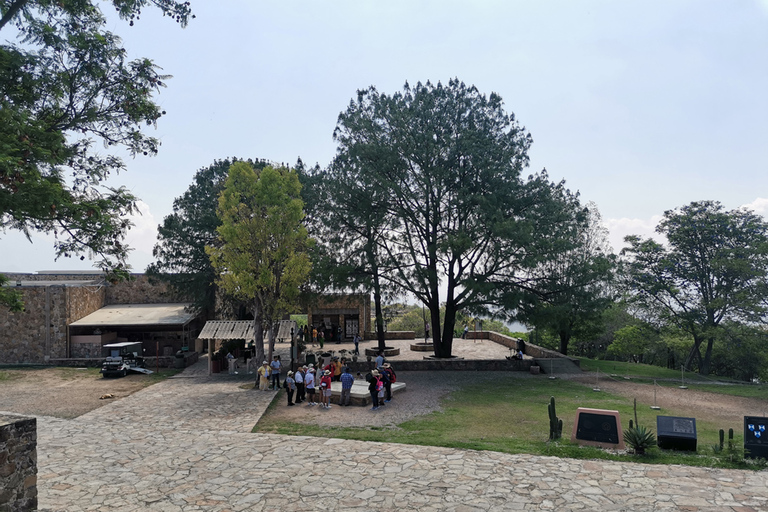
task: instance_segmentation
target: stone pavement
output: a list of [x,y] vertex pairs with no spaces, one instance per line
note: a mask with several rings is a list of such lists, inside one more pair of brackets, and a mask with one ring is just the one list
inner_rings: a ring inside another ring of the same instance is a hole
[[150,511],[326,511],[417,510],[422,511],[575,510],[609,511],[630,510],[744,511],[768,510],[768,472],[759,472],[562,459],[547,457],[308,437],[256,434],[249,433],[270,402],[274,393],[246,389],[252,375],[206,375],[205,359],[176,376],[72,420],[38,417],[38,485],[40,510],[73,512],[91,510]]

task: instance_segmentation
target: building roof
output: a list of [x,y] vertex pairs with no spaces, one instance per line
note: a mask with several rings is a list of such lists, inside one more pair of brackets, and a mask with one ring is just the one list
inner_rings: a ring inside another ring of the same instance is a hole
[[50,286],[67,287],[96,286],[102,286],[103,282],[99,280],[15,280],[13,279],[7,283],[6,287],[46,287]]
[[185,310],[191,304],[181,303],[172,304],[122,304],[106,306],[68,325],[78,327],[125,326],[160,325],[186,325],[198,316]]
[[219,340],[234,339],[254,340],[253,329],[253,321],[248,320],[244,321],[208,321],[198,336],[201,339],[215,339]]

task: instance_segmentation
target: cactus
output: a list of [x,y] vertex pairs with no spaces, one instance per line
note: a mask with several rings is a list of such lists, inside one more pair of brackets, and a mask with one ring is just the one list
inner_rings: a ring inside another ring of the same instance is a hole
[[555,398],[551,396],[550,402],[548,406],[549,417],[550,421],[550,427],[549,440],[555,440],[560,438],[562,434],[562,428],[563,424],[562,419],[557,418],[555,408]]
[[719,432],[719,449],[722,450],[724,446],[724,443],[725,433],[723,429],[720,429]]
[[633,429],[634,427],[633,421],[631,418],[629,421],[629,429]]
[[733,440],[734,436],[734,432],[733,428],[729,428],[728,441],[728,447],[731,451],[735,449],[734,441]]

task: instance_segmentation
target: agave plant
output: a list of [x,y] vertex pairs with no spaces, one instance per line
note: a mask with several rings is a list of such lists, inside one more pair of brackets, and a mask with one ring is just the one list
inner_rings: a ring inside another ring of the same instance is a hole
[[633,426],[624,431],[623,437],[626,444],[631,447],[635,454],[640,455],[645,454],[645,451],[656,444],[656,439],[654,433],[650,430],[643,426]]

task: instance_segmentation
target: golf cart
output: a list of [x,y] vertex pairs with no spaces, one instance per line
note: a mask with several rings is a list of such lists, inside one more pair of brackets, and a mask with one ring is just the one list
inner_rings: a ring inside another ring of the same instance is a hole
[[101,374],[105,377],[123,377],[130,371],[148,374],[154,373],[152,371],[145,368],[144,359],[140,354],[142,353],[142,346],[141,342],[121,342],[102,345],[108,354],[102,365]]

